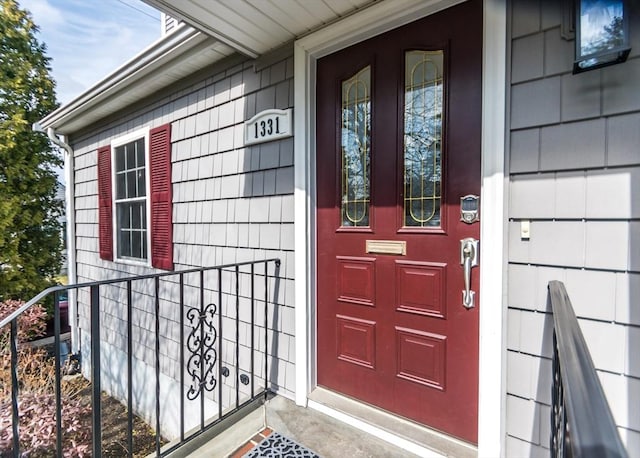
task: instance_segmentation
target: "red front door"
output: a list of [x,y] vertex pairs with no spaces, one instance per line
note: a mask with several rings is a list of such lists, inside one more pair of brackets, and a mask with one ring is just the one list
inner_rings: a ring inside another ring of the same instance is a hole
[[477,294],[473,308],[463,306],[464,281],[459,240],[479,237],[479,222],[461,222],[461,196],[480,195],[481,85],[482,1],[470,1],[353,46],[319,60],[317,70],[317,193],[318,384],[474,443],[477,437],[478,355],[478,267],[472,269],[470,288]]

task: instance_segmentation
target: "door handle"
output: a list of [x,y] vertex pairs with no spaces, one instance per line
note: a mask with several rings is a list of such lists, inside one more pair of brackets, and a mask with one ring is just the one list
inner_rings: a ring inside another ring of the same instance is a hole
[[472,267],[478,266],[478,240],[471,238],[466,238],[461,240],[460,241],[460,252],[461,264],[463,267],[464,285],[464,289],[462,292],[462,301],[465,308],[470,309],[475,306],[475,291],[471,290],[471,275]]

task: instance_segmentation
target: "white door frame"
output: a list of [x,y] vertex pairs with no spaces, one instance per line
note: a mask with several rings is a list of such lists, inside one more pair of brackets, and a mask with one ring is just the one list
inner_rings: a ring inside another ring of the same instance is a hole
[[[483,89],[482,125],[481,254],[479,344],[479,411],[478,456],[504,456],[506,353],[504,342],[506,325],[505,273],[505,169],[506,51],[506,0],[485,0],[483,8]],[[316,220],[315,82],[317,59],[351,45],[462,2],[457,0],[384,0],[300,39],[294,44],[294,134],[295,180],[294,202],[295,208],[295,292],[296,404],[306,406],[309,392],[316,387],[316,274],[315,270]],[[482,246],[492,247],[483,251]]]

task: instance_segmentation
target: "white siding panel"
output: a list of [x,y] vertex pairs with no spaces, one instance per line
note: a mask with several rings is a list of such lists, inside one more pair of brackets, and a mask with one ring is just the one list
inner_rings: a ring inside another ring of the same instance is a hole
[[640,200],[634,192],[634,187],[640,183],[640,168],[622,168],[587,172],[587,218],[610,219],[627,219],[640,217]]
[[586,250],[585,263],[587,267],[623,271],[627,269],[628,265],[629,246],[630,236],[629,238],[630,223],[623,221],[591,221],[586,224]]
[[511,183],[510,192],[510,217],[531,219],[538,218],[553,218],[555,207],[555,174],[537,174],[535,175],[520,175],[513,178]]
[[559,221],[553,222],[541,221],[531,222],[530,253],[530,261],[537,264],[581,267],[584,265],[585,225],[581,222],[571,222]]
[[627,328],[624,326],[602,322],[579,319],[579,323],[596,368],[613,372],[620,374],[624,373],[626,364],[627,340]]
[[[637,413],[637,406],[640,405],[640,380],[620,375],[602,372],[597,373],[608,400],[616,424],[629,429],[640,431],[640,417]],[[630,456],[634,456],[631,452]]]
[[615,307],[611,307],[615,302],[615,296],[616,282],[615,273],[603,271],[586,271],[567,269],[565,285],[573,306],[575,312],[578,317],[589,318],[611,322],[615,320]]
[[540,444],[539,411],[538,406],[533,400],[527,400],[513,396],[508,395],[506,404],[507,416],[510,420],[510,434],[522,440],[536,444]]
[[531,384],[532,380],[531,367],[531,363],[532,357],[526,354],[509,351],[507,355],[507,381],[509,388],[509,393],[525,399],[530,399],[533,397]]
[[555,201],[556,205],[554,214],[556,218],[560,218],[581,219],[585,217],[586,211],[586,180],[584,172],[581,171],[577,172],[560,172],[556,174],[556,178]]
[[637,305],[640,304],[640,274],[616,273],[616,321],[620,323],[626,323],[640,326],[640,307]]
[[552,339],[553,317],[549,314],[537,312],[521,312],[520,347],[521,351],[533,355],[540,355],[549,358],[552,356]]

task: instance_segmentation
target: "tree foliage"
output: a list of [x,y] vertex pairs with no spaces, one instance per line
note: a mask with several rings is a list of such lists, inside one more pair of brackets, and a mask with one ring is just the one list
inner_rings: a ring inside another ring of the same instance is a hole
[[50,60],[46,55],[46,47],[35,36],[38,30],[27,11],[21,9],[16,0],[0,0],[0,300],[15,298],[27,299],[50,284],[53,278],[59,271],[61,259],[61,229],[58,220],[63,204],[56,199],[57,179],[55,168],[61,165],[60,153],[51,146],[45,135],[33,132],[31,126],[56,108],[55,84],[50,74]]

